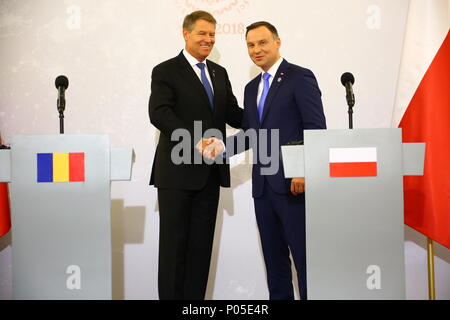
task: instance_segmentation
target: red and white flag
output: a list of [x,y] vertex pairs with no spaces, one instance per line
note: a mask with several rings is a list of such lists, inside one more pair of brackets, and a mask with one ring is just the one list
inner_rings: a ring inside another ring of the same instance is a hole
[[[7,183],[0,183],[0,237],[8,233],[11,227],[10,209],[9,200],[8,186]],[[3,145],[1,135],[0,136],[0,146],[2,146]]]
[[373,146],[368,148],[329,148],[329,159],[330,177],[372,177],[377,176],[377,149]]
[[11,227],[10,208],[9,204],[8,189],[8,185],[5,183],[0,183],[0,237],[8,233]]
[[396,99],[393,115],[393,127],[402,127],[403,137],[403,142],[426,142],[425,164],[423,176],[404,178],[405,211],[405,223],[411,227],[450,249],[450,36],[449,32],[450,20],[450,0],[411,0],[409,10]]

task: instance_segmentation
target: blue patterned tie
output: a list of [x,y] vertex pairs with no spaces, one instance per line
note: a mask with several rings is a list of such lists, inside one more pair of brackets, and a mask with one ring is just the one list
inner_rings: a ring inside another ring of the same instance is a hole
[[201,71],[201,81],[205,89],[209,99],[211,106],[211,108],[214,108],[214,95],[210,84],[206,76],[205,69],[205,64],[203,63],[198,63],[197,66]]
[[258,113],[260,121],[262,120],[262,116],[263,114],[265,101],[269,90],[269,80],[271,76],[269,73],[264,73],[263,75],[264,85],[263,90],[258,106]]

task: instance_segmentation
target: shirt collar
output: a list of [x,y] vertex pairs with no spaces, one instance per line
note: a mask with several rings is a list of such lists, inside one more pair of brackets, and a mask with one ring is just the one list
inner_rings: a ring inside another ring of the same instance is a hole
[[[200,62],[188,52],[187,51],[186,49],[183,49],[183,54],[188,61],[191,66],[195,66]],[[206,60],[202,61],[206,66]]]
[[[277,61],[277,62],[266,72],[270,74],[272,79],[274,78],[277,72],[279,67],[283,61],[284,60],[281,56]],[[261,75],[261,77],[265,72],[263,71]]]

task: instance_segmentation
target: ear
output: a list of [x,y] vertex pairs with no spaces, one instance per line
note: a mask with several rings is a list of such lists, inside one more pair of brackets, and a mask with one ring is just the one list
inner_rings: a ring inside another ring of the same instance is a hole
[[183,37],[186,42],[187,40],[187,38],[190,32],[186,29],[182,29]]
[[280,48],[281,46],[281,39],[278,37],[275,41],[277,48]]

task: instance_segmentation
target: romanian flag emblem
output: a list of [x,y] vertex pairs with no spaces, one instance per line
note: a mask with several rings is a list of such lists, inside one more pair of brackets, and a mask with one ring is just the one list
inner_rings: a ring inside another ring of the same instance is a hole
[[84,153],[37,153],[37,182],[40,183],[69,182],[84,182],[85,178]]
[[329,157],[330,177],[377,177],[377,149],[372,147],[370,148],[330,148],[329,153]]

